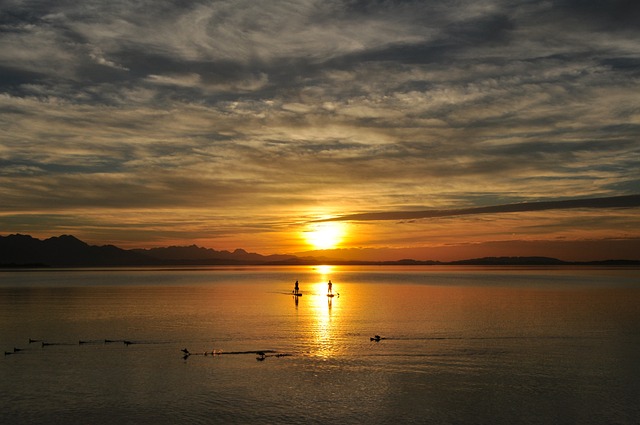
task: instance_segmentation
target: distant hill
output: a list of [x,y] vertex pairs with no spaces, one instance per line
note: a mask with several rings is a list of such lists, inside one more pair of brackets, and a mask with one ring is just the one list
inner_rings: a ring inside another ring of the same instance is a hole
[[450,262],[451,265],[565,265],[572,264],[558,259],[546,257],[484,257],[482,258],[454,261]]
[[282,255],[264,256],[239,249],[233,252],[221,251],[193,246],[125,250],[112,245],[98,246],[89,245],[73,236],[67,235],[41,240],[27,235],[15,234],[4,237],[0,236],[0,265],[5,267],[18,266],[80,267],[99,266],[206,265],[237,265],[262,264],[289,260],[296,257]]
[[518,266],[547,266],[578,265],[605,266],[636,266],[640,265],[640,261],[636,260],[617,260],[615,259],[609,260],[577,262],[574,261],[570,262],[548,257],[487,257],[472,259],[447,262],[446,265],[474,265],[497,266],[507,266],[511,265]]
[[75,266],[115,266],[148,265],[159,264],[154,259],[110,245],[100,246],[91,246],[73,236],[64,235],[43,240],[37,239],[27,235],[15,234],[4,237],[0,236],[0,265],[6,266],[17,265],[35,265],[56,267]]
[[0,267],[79,267],[120,266],[225,265],[314,265],[323,264],[346,265],[529,265],[591,265],[614,266],[640,266],[640,261],[628,260],[616,260],[594,261],[580,263],[564,261],[546,257],[489,257],[448,262],[424,261],[409,259],[394,261],[348,261],[322,257],[286,255],[270,255],[266,256],[239,249],[232,251],[219,251],[194,245],[188,246],[174,246],[158,248],[125,250],[112,245],[96,246],[90,245],[70,235],[63,235],[42,240],[27,235],[14,234],[0,237]]
[[237,249],[233,252],[227,251],[217,251],[213,249],[200,247],[193,245],[188,246],[175,246],[146,249],[134,249],[130,251],[148,257],[164,261],[190,263],[204,263],[208,264],[230,262],[234,263],[257,264],[284,261],[295,259],[295,257],[290,255],[275,255],[265,256],[254,253],[249,253],[242,249]]

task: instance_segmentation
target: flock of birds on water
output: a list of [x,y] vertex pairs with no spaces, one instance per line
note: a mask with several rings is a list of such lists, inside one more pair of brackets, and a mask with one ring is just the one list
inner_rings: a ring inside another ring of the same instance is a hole
[[[257,354],[257,361],[262,361],[269,357],[282,357],[291,356],[291,354],[283,353],[279,353],[273,350],[232,351],[216,350],[200,352],[192,352],[185,348],[181,350],[181,351],[185,360],[191,356],[195,356],[199,355],[204,356],[214,356],[240,354]],[[126,346],[137,344],[143,344],[146,342],[138,342],[130,340],[99,339],[101,340],[79,340],[78,345],[93,344],[109,344],[120,343]],[[42,340],[28,338],[29,345],[35,344],[39,344],[42,348],[50,346],[65,346],[76,345],[72,343],[54,342],[49,342]],[[22,353],[29,349],[13,347],[13,351],[5,351],[3,355],[7,356]]]
[[[218,350],[199,352],[191,352],[186,347],[181,350],[183,359],[185,360],[192,356],[215,356],[239,354],[256,354],[256,361],[263,361],[267,358],[272,357],[278,358],[292,356],[292,354],[286,353],[279,353],[273,350],[230,351]],[[103,339],[99,340],[79,340],[77,345],[92,344],[108,344],[121,343],[127,346],[134,344],[139,344],[144,343],[127,340],[122,340]],[[76,345],[71,343],[51,342],[29,338],[29,345],[38,344],[43,348],[48,346],[65,345]],[[27,349],[14,347],[12,351],[5,351],[3,355],[7,356],[24,352]],[[377,342],[387,339],[378,335],[370,337],[370,341]]]
[[[216,350],[200,352],[191,352],[186,347],[181,350],[184,361],[191,356],[219,356],[223,354],[257,354],[256,361],[263,361],[269,357],[287,357],[293,355],[286,353],[279,353],[273,350],[239,351],[230,351]],[[78,345],[103,343],[105,344],[122,343],[126,346],[141,343],[128,340],[120,340],[103,339],[99,340],[79,340]],[[28,339],[29,345],[39,343],[43,347],[58,345],[76,345],[71,343],[49,342],[30,338]],[[3,355],[7,356],[23,352],[26,349],[14,347],[12,351],[5,351]],[[387,339],[379,335],[370,336],[370,341],[377,342]],[[295,296],[302,296],[302,292],[292,291]],[[327,293],[328,296],[333,297],[334,293]],[[339,297],[339,293],[335,294]]]
[[273,350],[247,351],[226,352],[222,350],[213,350],[210,352],[205,351],[201,353],[194,352],[190,352],[186,347],[180,351],[183,353],[183,358],[186,359],[192,355],[213,356],[219,356],[223,354],[257,354],[256,360],[260,361],[264,361],[268,357],[285,357],[292,356],[292,354],[284,353],[278,353]]
[[[102,339],[100,340],[79,340],[77,345],[102,343],[106,344],[117,343],[122,343],[126,346],[138,343],[128,340],[118,340]],[[75,344],[59,342],[47,342],[47,341],[29,338],[28,341],[29,345],[36,343],[43,347],[61,345],[75,345]],[[14,347],[12,351],[5,351],[4,354],[6,356],[26,351],[28,349]]]

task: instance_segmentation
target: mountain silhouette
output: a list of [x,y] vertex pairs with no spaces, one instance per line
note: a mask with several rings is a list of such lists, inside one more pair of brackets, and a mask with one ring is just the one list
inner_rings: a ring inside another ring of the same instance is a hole
[[286,261],[296,257],[283,255],[264,256],[238,249],[233,252],[216,250],[199,247],[194,245],[182,247],[173,246],[164,248],[142,249],[125,250],[112,245],[92,246],[70,235],[64,235],[43,240],[20,234],[13,234],[6,236],[0,236],[0,264],[6,267],[13,266],[87,267],[96,266],[208,265],[227,265],[262,264],[273,262]]
[[4,237],[0,236],[0,264],[7,265],[37,265],[61,267],[70,266],[117,266],[140,265],[151,265],[155,263],[152,258],[145,257],[137,253],[124,250],[112,245],[98,246],[92,246],[70,235],[64,235],[43,240],[37,239],[27,235],[15,234]]
[[243,249],[237,249],[232,252],[226,250],[222,251],[190,245],[191,246],[175,246],[146,249],[134,249],[130,251],[144,256],[164,261],[177,262],[188,264],[192,263],[221,264],[228,262],[236,264],[260,264],[291,260],[296,257],[289,255],[273,255],[265,256],[255,253],[249,253]]
[[27,235],[13,234],[6,236],[0,236],[0,267],[94,267],[139,266],[173,266],[242,265],[316,265],[320,264],[351,265],[472,265],[499,266],[522,265],[536,266],[540,265],[549,266],[572,265],[635,266],[640,265],[640,261],[632,260],[614,260],[579,262],[569,262],[547,257],[488,257],[447,262],[406,259],[395,261],[349,261],[320,257],[300,257],[293,255],[263,255],[239,249],[232,251],[219,251],[194,245],[125,250],[113,245],[92,246],[71,235],[63,235],[42,240]]

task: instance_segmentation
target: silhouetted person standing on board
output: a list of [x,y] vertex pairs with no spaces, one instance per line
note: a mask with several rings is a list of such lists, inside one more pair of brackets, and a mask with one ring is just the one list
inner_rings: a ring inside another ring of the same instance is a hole
[[299,284],[297,280],[296,280],[294,289],[294,293],[297,294],[299,293]]
[[331,280],[329,280],[328,285],[328,293],[331,294],[332,292],[332,284]]

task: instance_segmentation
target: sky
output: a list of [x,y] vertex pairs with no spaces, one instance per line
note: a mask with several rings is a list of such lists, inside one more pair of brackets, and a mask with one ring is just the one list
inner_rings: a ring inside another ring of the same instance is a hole
[[636,0],[503,1],[499,0],[341,1],[191,1],[29,1],[0,1],[0,234],[21,233],[43,238],[69,233],[89,243],[130,248],[193,244],[216,249],[241,248],[262,254],[303,252],[320,249],[374,259],[406,258],[447,260],[494,255],[551,255],[564,259],[640,258],[640,5]]

